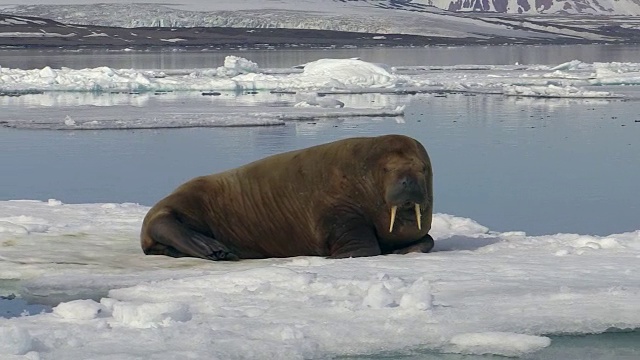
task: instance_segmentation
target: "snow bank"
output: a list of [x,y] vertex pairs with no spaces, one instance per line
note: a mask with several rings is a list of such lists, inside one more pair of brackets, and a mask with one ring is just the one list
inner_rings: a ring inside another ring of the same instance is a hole
[[640,252],[640,231],[600,237],[586,234],[559,234],[533,237],[521,232],[496,233],[470,219],[436,213],[431,232],[437,242],[433,253],[335,260],[316,257],[252,260],[229,263],[142,255],[137,236],[147,207],[131,204],[64,204],[54,200],[48,202],[30,201],[0,201],[0,217],[14,226],[29,227],[33,222],[49,224],[39,232],[0,232],[1,251],[0,278],[19,282],[19,299],[4,299],[6,305],[20,301],[47,302],[53,307],[48,313],[28,312],[23,317],[0,315],[0,353],[71,359],[107,357],[168,359],[185,357],[288,359],[330,357],[415,349],[466,354],[526,355],[548,346],[550,334],[600,333],[612,329],[640,329],[640,273],[636,270]]

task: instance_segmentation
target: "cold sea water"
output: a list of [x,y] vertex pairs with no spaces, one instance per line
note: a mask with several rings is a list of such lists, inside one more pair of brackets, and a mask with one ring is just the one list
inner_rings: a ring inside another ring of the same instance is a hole
[[[530,235],[569,233],[603,235],[640,230],[640,101],[632,100],[515,98],[498,95],[455,94],[419,94],[415,95],[360,95],[364,101],[408,104],[403,118],[341,118],[313,121],[291,121],[282,126],[266,127],[77,131],[0,129],[0,199],[57,199],[67,203],[129,202],[151,205],[184,181],[195,176],[224,170],[273,154],[352,136],[364,136],[397,133],[413,136],[425,145],[432,159],[434,170],[435,211],[471,218],[495,231],[523,231]],[[226,55],[238,55],[256,62],[262,67],[289,67],[322,58],[359,57],[366,61],[392,65],[521,64],[557,64],[576,59],[586,62],[639,62],[640,48],[627,46],[584,45],[580,46],[521,46],[394,49],[385,48],[369,49],[229,51],[154,51],[144,52],[37,50],[0,50],[0,66],[14,68],[68,67],[77,69],[104,66],[116,68],[156,69],[208,68],[220,66]],[[526,359],[640,359],[640,332],[555,337],[549,349],[530,355]],[[199,94],[151,98],[143,105],[160,114],[166,109],[206,106],[208,99]],[[415,350],[405,353],[381,354],[375,359],[487,359],[493,357],[432,354]],[[38,104],[47,96],[23,95],[22,105],[33,113],[54,111],[58,103]],[[131,108],[114,101],[109,111],[125,113]],[[241,103],[251,102],[252,94],[244,94]],[[107,111],[97,106],[94,111]]]

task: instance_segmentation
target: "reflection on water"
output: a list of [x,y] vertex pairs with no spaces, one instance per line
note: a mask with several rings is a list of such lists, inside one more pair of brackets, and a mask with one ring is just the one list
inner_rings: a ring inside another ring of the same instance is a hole
[[[56,198],[66,202],[135,202],[151,205],[187,179],[200,175],[225,170],[273,154],[347,137],[399,133],[414,136],[425,144],[432,158],[435,174],[435,211],[473,218],[495,231],[520,230],[532,234],[572,232],[604,235],[638,229],[637,214],[640,210],[636,187],[640,182],[640,124],[636,122],[640,103],[631,101],[560,99],[524,99],[486,95],[424,95],[392,97],[380,102],[409,101],[404,118],[345,118],[292,122],[276,127],[198,129],[55,132],[0,129],[0,166],[5,170],[0,178],[0,199],[41,199]],[[95,114],[107,111],[126,114],[128,107],[92,107]],[[149,110],[159,113],[172,109],[159,101]],[[187,108],[194,106],[193,100],[187,97],[175,100]]]
[[105,66],[120,69],[175,69],[217,67],[223,64],[225,56],[232,55],[244,57],[256,62],[263,68],[293,66],[323,58],[344,58],[359,57],[367,61],[383,63],[397,66],[478,64],[493,65],[524,64],[558,64],[577,59],[584,62],[637,62],[640,57],[640,46],[622,45],[579,45],[535,46],[511,45],[509,46],[468,46],[446,47],[404,48],[388,48],[310,49],[246,50],[223,50],[203,49],[193,50],[175,49],[131,51],[115,51],[90,49],[76,50],[45,49],[7,50],[0,50],[0,66],[11,68],[33,69],[48,66],[55,68],[66,67],[74,69],[91,68]]
[[[328,118],[351,117],[377,117],[402,115],[404,105],[410,101],[410,96],[389,96],[376,93],[339,95],[340,101],[331,96],[318,96],[314,93],[284,93],[256,92],[241,93],[235,92],[223,92],[213,96],[204,96],[199,92],[149,93],[134,94],[124,93],[94,93],[52,92],[0,98],[0,106],[4,107],[0,115],[0,123],[9,128],[55,130],[110,130],[235,126],[281,125],[290,120],[322,122]],[[318,104],[323,106],[298,106],[301,102],[308,104]]]
[[[267,106],[271,107],[290,106],[301,101],[317,100],[319,96],[314,92],[298,91],[294,93],[277,92],[273,93],[267,91],[249,92],[222,91],[213,96],[204,96],[199,90],[189,92],[166,92],[154,93],[150,92],[136,93],[78,92],[48,92],[37,94],[30,94],[19,96],[0,96],[0,106],[6,111],[10,109],[21,113],[26,109],[38,111],[43,111],[42,107],[53,108],[48,110],[52,110],[72,112],[83,108],[104,107],[101,111],[121,111],[121,108],[107,109],[113,106],[129,106],[153,108],[160,107],[172,107],[181,106],[184,110],[186,101],[190,106],[197,105],[205,105],[209,107],[208,111],[217,110],[222,107],[245,106]],[[407,96],[390,96],[377,93],[365,93],[363,94],[350,94],[338,95],[345,107],[352,108],[393,108],[405,104],[411,98]],[[0,120],[7,120],[6,113],[1,113]],[[337,97],[333,95],[325,98],[332,98]]]

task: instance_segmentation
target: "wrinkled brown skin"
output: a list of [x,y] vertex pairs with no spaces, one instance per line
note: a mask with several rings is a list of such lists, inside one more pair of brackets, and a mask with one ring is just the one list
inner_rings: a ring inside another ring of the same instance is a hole
[[[182,185],[150,209],[143,222],[141,234],[141,246],[146,255],[190,256],[214,260],[303,256],[325,256],[335,258],[370,256],[393,253],[428,252],[433,246],[433,240],[428,233],[431,227],[433,203],[432,167],[425,149],[417,140],[397,134],[377,137],[352,138],[276,155],[225,172],[195,178]],[[418,230],[414,211],[402,194],[398,184],[408,177],[415,183],[422,210],[422,229]],[[390,219],[390,207],[399,205],[393,232],[389,233]]]

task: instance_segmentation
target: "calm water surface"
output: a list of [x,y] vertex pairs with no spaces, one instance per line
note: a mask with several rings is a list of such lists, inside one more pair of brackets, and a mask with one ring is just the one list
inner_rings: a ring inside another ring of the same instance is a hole
[[340,119],[315,122],[291,122],[284,126],[270,127],[116,131],[81,131],[71,132],[0,129],[0,162],[3,172],[0,182],[0,199],[42,199],[55,198],[69,203],[100,202],[135,202],[151,205],[181,183],[195,176],[225,170],[269,155],[351,136],[397,133],[411,135],[425,144],[432,158],[435,175],[435,211],[472,218],[496,231],[518,230],[533,234],[570,232],[605,235],[639,229],[640,140],[639,103],[630,101],[517,99],[498,96],[449,95],[445,97],[418,95],[411,98],[403,122],[392,119]]
[[[496,231],[518,230],[533,234],[571,232],[603,235],[640,229],[640,191],[640,103],[636,101],[576,100],[564,99],[522,99],[492,95],[472,96],[468,95],[415,95],[401,100],[409,102],[404,119],[340,119],[315,122],[293,122],[277,127],[68,132],[0,129],[0,199],[59,199],[65,202],[134,202],[151,205],[185,180],[195,176],[223,170],[269,155],[351,136],[397,133],[411,135],[424,143],[431,155],[435,173],[435,210],[474,219]],[[640,59],[640,47],[601,46],[524,46],[385,49],[247,51],[242,55],[271,67],[283,67],[325,57],[361,56],[364,60],[400,64],[504,63],[554,63],[575,59],[590,61],[632,61]],[[14,52],[0,51],[0,66],[9,66],[21,55],[26,67],[51,66],[89,67],[102,65],[145,68],[205,67],[220,63],[227,52],[99,53],[27,50]],[[195,105],[201,98],[169,99],[151,103],[153,107]],[[49,112],[50,104],[41,108]]]
[[159,51],[62,50],[54,49],[0,50],[0,66],[4,67],[29,69],[49,66],[55,68],[65,67],[77,69],[107,66],[115,68],[162,69],[173,69],[215,67],[222,65],[225,57],[229,55],[241,56],[256,62],[262,67],[290,67],[323,58],[342,58],[359,57],[370,62],[383,63],[398,66],[480,64],[487,65],[526,64],[558,64],[576,59],[586,62],[637,62],[640,57],[640,45],[584,45],[528,46],[516,45],[514,46],[471,46],[400,48],[304,49],[254,50],[220,50],[206,49],[194,50],[170,49]]

